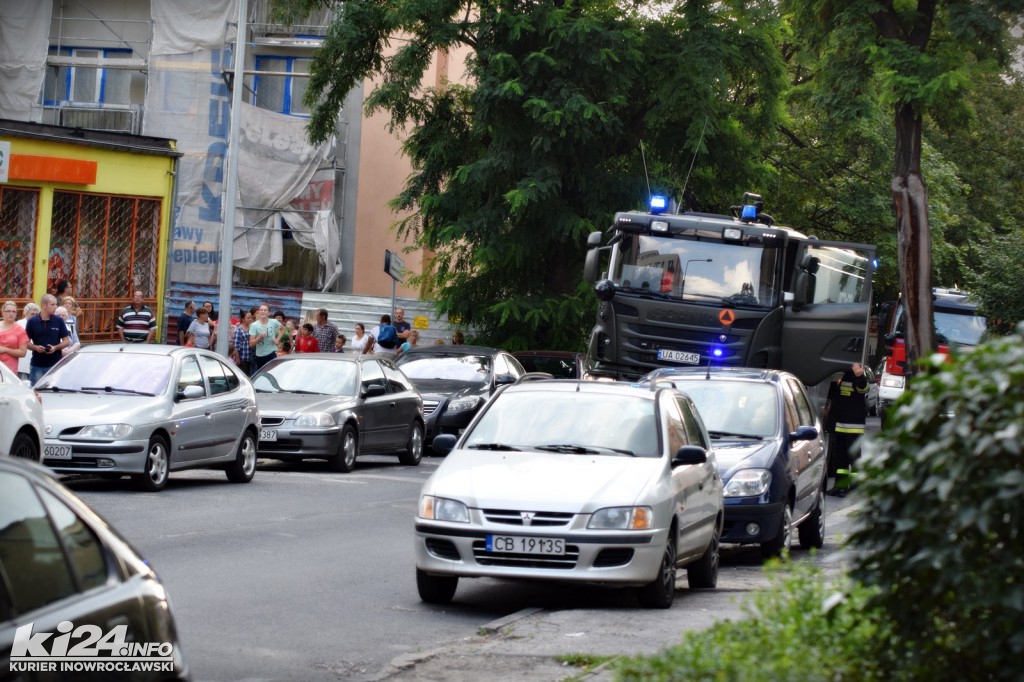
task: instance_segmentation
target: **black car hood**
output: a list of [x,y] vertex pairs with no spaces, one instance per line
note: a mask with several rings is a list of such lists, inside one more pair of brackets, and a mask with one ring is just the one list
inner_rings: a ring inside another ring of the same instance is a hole
[[774,438],[762,441],[748,440],[713,440],[719,475],[726,481],[736,470],[752,468],[770,468],[773,460],[781,446],[780,441]]
[[423,398],[428,398],[442,399],[452,397],[460,397],[464,395],[487,395],[489,391],[489,386],[485,384],[471,383],[462,381],[443,379],[413,379],[412,382]]

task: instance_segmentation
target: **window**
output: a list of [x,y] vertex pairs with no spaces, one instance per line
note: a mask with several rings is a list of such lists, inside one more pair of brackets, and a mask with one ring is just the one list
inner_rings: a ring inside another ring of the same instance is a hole
[[40,490],[40,494],[58,532],[78,583],[79,591],[85,591],[105,585],[108,579],[108,570],[103,548],[91,529],[64,503],[46,490]]
[[199,365],[194,356],[190,356],[183,361],[179,378],[177,391],[182,391],[188,386],[197,386],[204,389],[205,396],[205,389],[202,376]]
[[415,390],[406,377],[399,371],[390,366],[386,363],[382,363],[383,370],[391,387],[391,392],[396,393]]
[[74,580],[68,566],[59,540],[39,499],[28,480],[12,473],[2,472],[0,476],[0,488],[4,502],[0,507],[0,564],[4,569],[0,577],[6,577],[14,612],[24,614],[75,594]]
[[[124,69],[117,69],[88,66],[47,66],[43,94],[44,104],[55,105],[65,102],[124,104],[130,104],[130,91],[131,71]],[[70,48],[50,48],[49,55],[94,59],[129,59],[132,55],[131,50],[122,49]]]
[[307,58],[275,56],[256,56],[256,70],[262,72],[271,72],[275,74],[297,74],[294,76],[257,74],[255,81],[254,104],[258,107],[285,114],[309,117],[310,111],[303,103],[303,98],[308,85],[308,78],[303,76],[310,73],[311,59]]
[[376,361],[365,361],[361,363],[362,365],[362,385],[364,390],[372,385],[380,385],[386,388],[387,384],[380,366]]
[[232,372],[216,359],[205,356],[200,356],[200,362],[203,370],[209,382],[210,386],[211,395],[216,395],[226,393],[232,390],[238,386],[238,380]]
[[816,422],[814,412],[810,406],[805,391],[796,379],[787,379],[786,381],[792,395],[799,417],[801,425],[814,426]]

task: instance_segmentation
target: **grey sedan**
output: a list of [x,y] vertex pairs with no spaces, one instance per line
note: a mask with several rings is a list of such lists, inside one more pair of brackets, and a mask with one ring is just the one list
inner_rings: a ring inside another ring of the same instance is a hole
[[333,470],[351,472],[358,454],[368,452],[397,453],[401,464],[418,465],[422,457],[424,429],[421,399],[406,376],[387,359],[344,354],[317,353],[289,355],[272,361],[252,377],[261,416],[259,457],[287,460],[307,458],[326,458]]
[[223,468],[231,482],[247,483],[254,477],[259,420],[254,391],[247,378],[228,362],[212,352],[188,347],[142,344],[98,344],[85,347],[62,360],[35,385],[43,403],[44,429],[43,463],[58,472],[109,475],[115,478],[128,473],[144,491],[157,491],[165,487],[170,471],[202,467]]

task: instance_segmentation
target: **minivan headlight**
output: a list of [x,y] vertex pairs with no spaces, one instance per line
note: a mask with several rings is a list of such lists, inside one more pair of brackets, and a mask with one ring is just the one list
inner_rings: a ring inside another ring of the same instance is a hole
[[762,495],[769,487],[771,480],[771,472],[766,469],[746,469],[734,474],[724,488],[724,497],[746,497]]
[[468,411],[473,410],[482,402],[482,398],[479,396],[467,396],[451,400],[446,408],[448,412]]
[[645,506],[636,506],[634,507],[615,507],[600,509],[592,515],[587,527],[591,529],[610,529],[643,530],[651,528],[653,520],[653,511],[651,507]]
[[420,497],[419,514],[420,518],[451,522],[469,523],[469,513],[467,505],[457,500],[426,495]]
[[132,431],[132,426],[128,424],[119,423],[121,424],[109,424],[91,425],[83,427],[76,435],[77,437],[110,440],[117,440],[126,438]]

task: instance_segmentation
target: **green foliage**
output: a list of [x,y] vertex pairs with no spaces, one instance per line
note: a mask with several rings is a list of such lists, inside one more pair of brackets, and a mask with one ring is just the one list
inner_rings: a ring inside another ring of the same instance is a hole
[[833,582],[810,563],[788,564],[775,578],[773,586],[754,594],[752,602],[744,607],[748,617],[742,620],[720,622],[705,631],[687,633],[681,643],[656,656],[625,659],[615,664],[616,680],[750,682],[809,682],[831,680],[854,680],[863,681],[900,679],[875,663],[870,654],[877,643],[889,640],[887,621],[882,611],[869,605],[869,599],[875,592],[847,581]]
[[1024,329],[1022,325],[1014,335],[995,339],[960,357],[933,356],[897,405],[884,433],[864,443],[861,461],[865,475],[863,526],[850,537],[857,550],[852,576],[879,590],[872,603],[884,608],[894,621],[894,638],[877,652],[914,679],[998,680],[1019,679],[1019,663],[1024,650],[1024,537],[1024,461],[1021,444],[1024,425]]

